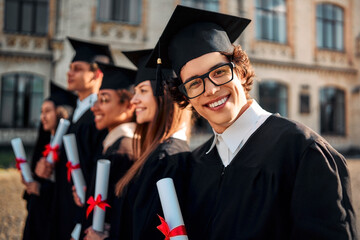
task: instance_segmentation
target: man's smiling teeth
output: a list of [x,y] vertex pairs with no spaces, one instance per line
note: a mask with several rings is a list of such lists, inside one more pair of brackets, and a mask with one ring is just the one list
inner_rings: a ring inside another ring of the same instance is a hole
[[216,102],[212,102],[214,103],[209,104],[209,107],[214,108],[218,106],[223,104],[224,103],[225,103],[228,98],[229,97],[226,97]]
[[102,116],[100,115],[95,115],[95,119],[97,119],[97,120],[102,118]]

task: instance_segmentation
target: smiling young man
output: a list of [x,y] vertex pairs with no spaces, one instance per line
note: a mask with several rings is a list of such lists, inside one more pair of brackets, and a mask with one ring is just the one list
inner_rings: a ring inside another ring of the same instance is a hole
[[213,129],[214,136],[194,151],[189,181],[188,198],[182,210],[189,239],[345,239],[356,239],[357,235],[354,212],[351,201],[350,180],[345,159],[320,136],[305,126],[264,110],[249,95],[254,74],[246,53],[238,46],[232,45],[250,21],[243,18],[178,6],[169,21],[149,61],[148,66],[156,66],[158,56],[165,67],[171,66],[177,74],[178,78],[168,82],[175,100],[183,107],[191,104],[195,111],[207,120]]

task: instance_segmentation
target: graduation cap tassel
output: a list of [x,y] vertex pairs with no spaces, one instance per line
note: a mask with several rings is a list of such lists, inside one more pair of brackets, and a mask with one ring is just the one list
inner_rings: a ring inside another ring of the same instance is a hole
[[160,45],[159,48],[159,56],[157,60],[156,77],[156,89],[155,96],[162,96],[164,93],[163,84],[162,67],[162,62],[160,56]]

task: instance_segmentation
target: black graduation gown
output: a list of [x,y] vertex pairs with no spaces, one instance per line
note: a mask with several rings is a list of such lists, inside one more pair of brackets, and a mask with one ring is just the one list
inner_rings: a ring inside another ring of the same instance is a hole
[[24,198],[27,202],[27,207],[28,213],[25,224],[23,235],[23,240],[42,239],[46,240],[50,238],[51,215],[50,214],[53,202],[53,197],[54,183],[49,180],[38,177],[35,173],[36,164],[40,159],[42,157],[42,153],[45,149],[45,145],[50,142],[50,133],[44,131],[42,125],[40,125],[39,129],[37,142],[36,142],[31,162],[31,171],[32,171],[34,180],[40,184],[40,195],[27,194],[25,190],[24,194]]
[[[55,221],[53,233],[53,239],[69,239],[72,231],[79,220],[82,212],[81,208],[77,207],[73,199],[72,190],[72,182],[67,182],[67,167],[66,169],[67,157],[63,146],[60,151],[60,160],[56,163],[55,174],[56,178],[55,191],[55,197],[56,203],[54,209],[54,213]],[[93,112],[89,109],[78,119],[77,123],[71,123],[68,133],[75,133],[76,138],[81,169],[85,179],[86,185],[89,186],[91,181],[91,175],[97,159],[101,156],[102,146],[102,142],[106,134],[106,131],[99,131],[96,129]]]
[[208,141],[193,152],[189,189],[185,211],[185,223],[189,239],[225,240],[236,239],[330,239],[356,239],[356,229],[354,211],[351,203],[350,180],[344,157],[337,152],[321,137],[305,126],[272,114],[265,122],[248,140],[243,147],[228,166],[224,167],[215,146],[209,154],[205,154],[211,146],[213,138]]
[[156,150],[150,155],[143,167],[139,175],[134,179],[130,183],[120,198],[116,198],[114,202],[110,234],[109,239],[135,240],[150,239],[163,239],[164,235],[156,227],[161,224],[157,214],[164,217],[156,185],[156,182],[161,179],[167,177],[173,178],[180,205],[185,186],[187,162],[190,154],[188,144],[184,141],[174,138],[170,138],[158,146]]
[[[108,190],[108,194],[106,202],[111,206],[113,206],[113,202],[115,197],[115,186],[118,181],[126,172],[132,165],[133,161],[129,155],[125,154],[119,154],[118,152],[121,146],[121,142],[125,139],[132,141],[131,138],[125,137],[121,137],[115,141],[112,145],[108,147],[105,153],[103,154],[102,158],[107,159],[111,162],[109,180]],[[82,223],[82,228],[81,235],[80,239],[83,239],[84,235],[84,231],[90,226],[92,225],[93,211],[89,214],[88,218],[86,218],[86,210],[89,204],[85,204],[83,211],[81,225]],[[96,166],[93,170],[92,181],[90,186],[86,192],[86,200],[92,195],[95,199],[94,193],[95,195],[96,173]],[[110,223],[112,208],[106,208],[106,215],[105,222]]]

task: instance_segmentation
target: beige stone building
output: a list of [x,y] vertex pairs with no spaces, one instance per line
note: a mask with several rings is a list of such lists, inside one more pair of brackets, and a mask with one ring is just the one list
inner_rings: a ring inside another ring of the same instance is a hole
[[151,48],[154,46],[173,10],[177,4],[182,4],[249,18],[253,20],[242,36],[239,41],[250,56],[257,75],[252,94],[266,109],[304,123],[323,135],[338,149],[344,151],[354,147],[360,149],[360,18],[360,0],[248,0],[56,0],[0,0],[0,145],[8,145],[10,139],[18,135],[30,145],[34,140],[40,112],[40,106],[44,97],[48,95],[49,79],[66,86],[66,72],[73,52],[65,36],[70,36],[110,44],[114,56],[118,65],[133,67],[120,52],[124,50]]

